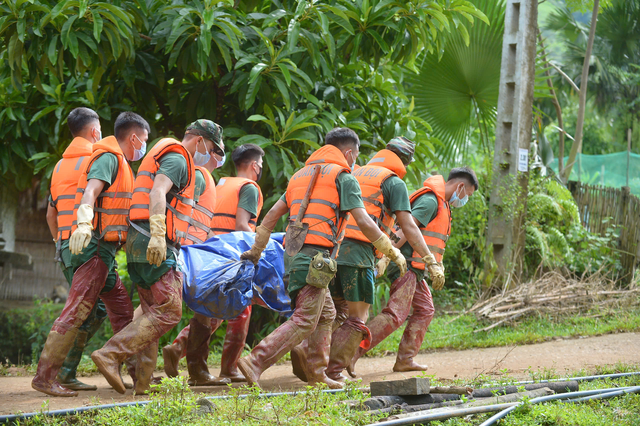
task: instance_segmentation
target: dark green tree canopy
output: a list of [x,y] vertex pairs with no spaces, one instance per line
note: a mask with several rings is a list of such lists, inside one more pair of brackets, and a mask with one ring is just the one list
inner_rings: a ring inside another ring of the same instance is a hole
[[[103,120],[103,133],[111,134],[113,118],[122,110],[134,110],[152,123],[154,137],[180,135],[187,124],[198,118],[210,118],[223,126],[228,149],[245,142],[257,143],[265,149],[267,169],[262,183],[266,193],[273,194],[267,205],[275,201],[278,194],[270,189],[282,187],[310,150],[318,147],[325,132],[335,126],[349,126],[358,132],[364,142],[364,157],[395,135],[405,135],[418,141],[418,163],[414,166],[413,179],[418,182],[428,163],[435,161],[427,125],[412,115],[413,102],[405,96],[401,83],[408,70],[415,70],[415,58],[422,52],[442,52],[444,34],[467,31],[462,23],[487,18],[471,3],[464,0],[333,0],[327,1],[281,0],[190,1],[126,0],[108,2],[89,0],[6,0],[0,7],[0,99],[3,107],[0,120],[2,184],[21,189],[31,185],[33,171],[47,177],[70,139],[64,121],[71,108],[83,105],[97,110]],[[233,173],[228,163],[221,174]]]

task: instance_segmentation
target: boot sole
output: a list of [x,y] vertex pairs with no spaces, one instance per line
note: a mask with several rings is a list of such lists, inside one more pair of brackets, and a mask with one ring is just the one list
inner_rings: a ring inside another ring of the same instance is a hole
[[396,367],[394,364],[393,371],[394,372],[405,372],[422,371],[426,371],[428,370],[428,366],[410,367]]
[[119,393],[124,395],[126,391],[124,384],[119,376],[111,375],[105,362],[101,359],[100,355],[96,355],[94,351],[91,356],[94,363],[97,367],[100,372],[105,378],[111,387]]
[[223,375],[218,376],[222,379],[228,379],[233,383],[246,383],[247,381],[247,379],[243,376],[239,375],[235,376]]
[[79,385],[73,384],[69,384],[61,383],[61,385],[68,389],[76,391],[96,391],[98,386],[85,384],[84,383]]
[[51,396],[58,397],[77,397],[78,393],[74,391],[70,393],[56,393],[49,390],[45,388],[38,387],[35,383],[31,383],[32,388],[35,390]]

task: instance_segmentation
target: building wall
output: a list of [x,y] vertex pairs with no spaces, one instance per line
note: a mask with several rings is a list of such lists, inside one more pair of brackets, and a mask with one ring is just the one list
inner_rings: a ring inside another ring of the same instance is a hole
[[34,267],[32,271],[13,269],[8,278],[5,270],[2,274],[5,278],[0,286],[0,299],[6,299],[29,300],[35,297],[40,298],[51,296],[56,285],[68,286],[66,281],[58,264],[54,259],[55,247],[46,222],[46,209],[22,209],[18,213],[16,228],[16,234],[15,251],[19,253],[29,253],[32,257]]

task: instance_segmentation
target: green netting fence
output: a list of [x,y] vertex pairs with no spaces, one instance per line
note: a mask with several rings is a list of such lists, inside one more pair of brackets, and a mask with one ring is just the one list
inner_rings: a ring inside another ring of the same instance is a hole
[[[640,197],[640,155],[624,151],[618,153],[599,155],[590,155],[578,154],[577,158],[572,170],[569,180],[576,181],[592,185],[599,185],[609,187],[620,188],[628,185],[632,194]],[[557,173],[558,171],[558,160],[554,159],[549,166],[552,169]],[[569,157],[565,157],[563,163],[565,166]]]

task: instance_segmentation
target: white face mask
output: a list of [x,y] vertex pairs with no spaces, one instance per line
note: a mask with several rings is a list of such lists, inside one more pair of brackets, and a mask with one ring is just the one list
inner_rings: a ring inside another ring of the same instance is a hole
[[196,144],[196,151],[193,158],[195,166],[204,166],[209,162],[210,158],[210,154],[206,149],[206,144],[203,139],[202,141],[205,146],[205,154],[200,153]]
[[466,193],[464,186],[463,185],[461,190],[465,192],[465,196],[461,198],[458,194],[458,190],[455,191],[452,195],[449,201],[450,205],[455,208],[459,208],[464,206],[467,202],[468,200],[468,196]]
[[141,148],[140,149],[136,149],[134,145],[134,153],[132,161],[137,161],[143,158],[146,153],[146,142],[141,141],[135,134],[134,135],[138,140],[141,144]]
[[102,139],[102,135],[101,130],[97,129],[99,128],[94,128],[97,132],[98,134],[96,142]]

